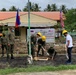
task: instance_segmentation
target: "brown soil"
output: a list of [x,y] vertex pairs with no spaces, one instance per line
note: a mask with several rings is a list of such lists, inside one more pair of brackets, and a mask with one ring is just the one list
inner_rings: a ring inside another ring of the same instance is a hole
[[[7,61],[6,57],[0,58],[0,69],[3,69],[9,67],[13,68],[18,67],[22,68],[20,67],[25,68],[26,68],[28,64],[27,61],[27,57],[25,56],[20,56],[18,57],[14,57],[14,59],[10,59]],[[53,66],[66,65],[65,61],[67,60],[66,56],[64,55],[57,55],[54,60],[51,60],[51,59],[47,61],[42,61],[44,60],[40,61],[33,61],[33,64],[31,65],[38,66],[36,65],[40,66],[51,65]],[[72,55],[72,63],[73,65],[76,64],[76,55]]]

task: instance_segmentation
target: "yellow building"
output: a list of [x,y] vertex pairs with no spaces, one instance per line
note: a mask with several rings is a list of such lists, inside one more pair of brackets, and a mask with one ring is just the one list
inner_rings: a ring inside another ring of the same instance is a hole
[[[57,25],[57,21],[61,20],[60,19],[60,12],[31,12],[30,15],[30,27],[33,28],[49,28],[55,25]],[[19,31],[17,28],[17,30],[15,29],[15,36],[18,36],[19,37],[21,41],[26,41],[27,32],[28,26],[28,12],[21,12],[19,13],[20,15],[20,19],[21,23],[19,27]],[[1,26],[8,25],[8,27],[12,27],[11,26],[15,28],[16,15],[16,12],[0,12],[0,24]]]
[[[28,24],[28,12],[19,12],[20,16],[20,19],[21,23],[19,27],[20,28],[15,28],[16,16],[16,12],[0,12],[0,34],[2,31],[6,31],[8,27],[9,30],[9,27],[13,27],[15,30],[15,34],[16,38],[19,38],[19,42],[20,41],[25,43],[26,41],[27,34]],[[55,24],[56,26],[58,21],[59,23],[60,19],[60,12],[30,12],[30,27],[32,28],[36,28],[34,29],[39,28],[50,28],[54,26]],[[20,43],[16,44],[15,51],[17,50],[17,52],[19,48],[21,52],[23,52],[21,51],[25,52],[25,44],[24,44],[22,43],[18,44]],[[20,45],[23,44],[22,46]]]

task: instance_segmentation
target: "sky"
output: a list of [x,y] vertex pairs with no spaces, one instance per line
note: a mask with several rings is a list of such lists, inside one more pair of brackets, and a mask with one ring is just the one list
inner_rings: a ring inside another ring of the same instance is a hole
[[[69,9],[72,8],[76,8],[76,0],[30,0],[32,3],[37,3],[41,8],[41,10],[45,9],[48,4],[50,4],[50,5],[55,3],[57,6],[58,7],[62,6],[60,5],[65,5],[67,9],[68,7]],[[17,8],[23,9],[26,4],[28,1],[28,0],[0,0],[0,11],[2,8],[6,8],[8,10],[11,6],[15,6]]]

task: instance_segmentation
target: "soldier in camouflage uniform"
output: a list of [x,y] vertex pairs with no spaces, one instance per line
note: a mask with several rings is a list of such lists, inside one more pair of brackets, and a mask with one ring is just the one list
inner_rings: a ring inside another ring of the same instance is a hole
[[35,55],[35,51],[36,41],[37,39],[35,35],[33,35],[35,34],[31,35],[31,53],[34,59]]
[[9,50],[11,53],[11,59],[14,59],[13,54],[14,46],[15,40],[14,29],[12,28],[10,28],[10,33],[8,33],[8,40]]
[[8,51],[8,39],[3,32],[3,35],[0,40],[0,45],[2,48],[2,58],[4,55],[4,47],[6,50],[7,56],[7,60],[9,58]]

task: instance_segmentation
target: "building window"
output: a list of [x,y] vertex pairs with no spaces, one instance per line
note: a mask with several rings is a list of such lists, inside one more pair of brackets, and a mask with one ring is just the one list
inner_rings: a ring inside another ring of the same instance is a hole
[[20,28],[15,28],[15,36],[20,36]]

